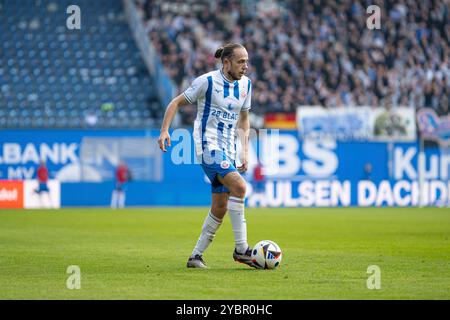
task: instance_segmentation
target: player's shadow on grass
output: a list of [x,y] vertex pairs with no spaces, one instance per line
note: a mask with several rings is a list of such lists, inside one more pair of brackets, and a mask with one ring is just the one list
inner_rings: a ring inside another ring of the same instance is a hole
[[198,270],[204,272],[216,272],[231,271],[246,272],[250,271],[255,272],[266,271],[268,270],[246,267],[229,268],[225,267],[210,267],[207,269],[195,269],[193,268],[189,270]]

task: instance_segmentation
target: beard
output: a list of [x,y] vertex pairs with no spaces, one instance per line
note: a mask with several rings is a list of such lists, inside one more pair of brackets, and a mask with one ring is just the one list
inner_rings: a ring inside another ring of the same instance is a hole
[[238,74],[240,73],[231,72],[232,71],[228,72],[228,75],[234,80],[240,80],[242,76],[243,75]]

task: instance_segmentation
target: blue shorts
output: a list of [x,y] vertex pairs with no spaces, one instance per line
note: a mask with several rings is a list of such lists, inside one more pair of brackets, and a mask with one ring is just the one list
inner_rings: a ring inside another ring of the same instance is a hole
[[254,181],[253,184],[254,192],[264,192],[265,190],[265,182],[263,181]]
[[49,189],[47,183],[39,183],[39,187],[37,191],[37,193],[44,192],[49,192]]
[[125,192],[126,190],[126,182],[121,183],[123,182],[116,181],[115,186],[115,190],[119,191],[120,192]]
[[201,166],[203,170],[208,177],[211,182],[211,189],[212,193],[218,193],[229,192],[228,188],[227,188],[218,180],[217,175],[220,175],[223,179],[227,173],[237,171],[235,161],[225,156],[223,152],[217,150],[213,150],[210,154],[205,149],[205,153],[202,156],[202,161]]

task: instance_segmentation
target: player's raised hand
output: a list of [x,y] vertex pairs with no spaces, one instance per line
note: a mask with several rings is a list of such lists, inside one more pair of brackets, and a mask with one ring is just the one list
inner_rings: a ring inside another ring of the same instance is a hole
[[168,131],[161,131],[160,136],[158,140],[158,142],[160,149],[164,152],[166,152],[167,151],[166,146],[166,140],[167,142],[167,146],[170,147],[171,145],[170,135],[169,135]]

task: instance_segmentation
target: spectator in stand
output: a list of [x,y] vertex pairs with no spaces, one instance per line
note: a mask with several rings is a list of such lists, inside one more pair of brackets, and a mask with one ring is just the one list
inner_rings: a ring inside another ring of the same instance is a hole
[[[413,108],[432,107],[439,115],[448,114],[450,98],[450,8],[446,2],[436,0],[424,1],[406,0],[369,2],[365,0],[350,1],[318,0],[241,2],[234,0],[196,2],[196,6],[186,11],[176,10],[183,7],[183,1],[173,1],[181,5],[166,5],[160,0],[140,0],[150,38],[166,69],[182,92],[196,75],[214,69],[214,50],[220,43],[235,42],[244,43],[251,53],[249,75],[254,81],[253,110],[261,115],[268,111],[291,112],[299,105],[319,105],[330,108],[346,106],[408,106]],[[366,29],[366,7],[376,3],[381,9],[382,22],[379,30]],[[182,115],[186,125],[192,121],[195,108],[186,108]]]
[[127,166],[124,161],[121,161],[115,171],[115,187],[112,193],[111,206],[112,209],[120,208],[125,208],[126,192],[126,186],[127,182],[131,181],[132,177],[131,172]]

